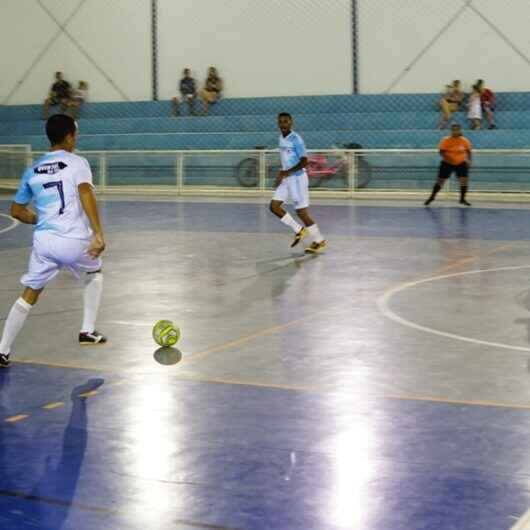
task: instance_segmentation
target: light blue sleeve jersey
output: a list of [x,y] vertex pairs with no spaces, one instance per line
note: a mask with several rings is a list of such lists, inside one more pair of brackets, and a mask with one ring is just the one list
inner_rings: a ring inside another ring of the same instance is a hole
[[[286,137],[280,134],[279,143],[280,157],[283,170],[287,170],[297,165],[303,157],[307,157],[307,154],[305,144],[301,136],[293,131]],[[299,176],[304,174],[306,170],[301,170],[291,175],[293,176]]]
[[19,188],[14,199],[16,203],[25,205],[32,202],[37,214],[37,219],[36,231],[47,231],[65,237],[80,239],[89,239],[92,234],[89,221],[82,207],[79,196],[78,186],[83,183],[92,184],[92,176],[89,164],[86,159],[65,151],[55,151],[46,154],[24,172]]

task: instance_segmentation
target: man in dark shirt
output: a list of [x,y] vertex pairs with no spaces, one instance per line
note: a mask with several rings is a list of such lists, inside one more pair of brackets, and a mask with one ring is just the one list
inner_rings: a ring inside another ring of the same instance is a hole
[[[182,99],[188,102],[189,112],[192,116],[196,114],[194,108],[195,100],[197,95],[195,79],[191,77],[190,69],[187,68],[183,70],[183,77],[180,81],[179,85],[179,89]],[[178,97],[173,97],[173,113],[176,117],[180,115],[180,101]]]
[[51,87],[50,92],[44,103],[43,113],[43,117],[45,120],[48,118],[49,108],[52,105],[56,105],[60,104],[61,108],[61,112],[64,112],[71,97],[71,86],[65,79],[64,81],[62,72],[55,72],[55,81]]

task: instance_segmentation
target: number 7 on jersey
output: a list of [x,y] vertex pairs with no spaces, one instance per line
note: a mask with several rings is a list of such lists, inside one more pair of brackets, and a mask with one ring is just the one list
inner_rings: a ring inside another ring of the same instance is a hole
[[63,189],[63,185],[62,181],[51,181],[53,182],[48,182],[43,184],[43,188],[48,189],[54,187],[56,187],[58,191],[60,197],[61,203],[61,207],[59,211],[59,215],[62,215],[64,213],[65,205],[64,194]]

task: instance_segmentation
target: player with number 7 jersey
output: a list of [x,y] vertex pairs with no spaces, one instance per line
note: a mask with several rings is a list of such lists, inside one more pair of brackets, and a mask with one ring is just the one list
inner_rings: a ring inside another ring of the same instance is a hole
[[[91,169],[86,159],[74,154],[77,138],[77,124],[71,117],[64,115],[54,115],[46,122],[46,132],[51,144],[50,151],[40,158],[24,173],[17,193],[11,206],[11,215],[24,223],[35,225],[32,250],[27,273],[22,276],[21,282],[25,288],[21,296],[13,305],[7,317],[0,343],[0,368],[9,366],[11,348],[32,307],[37,301],[44,287],[63,269],[69,270],[74,276],[84,281],[84,316],[79,335],[79,343],[83,345],[104,344],[107,338],[95,330],[95,323],[100,302],[103,282],[101,254],[106,246],[93,189]],[[29,207],[32,203],[36,213]]]

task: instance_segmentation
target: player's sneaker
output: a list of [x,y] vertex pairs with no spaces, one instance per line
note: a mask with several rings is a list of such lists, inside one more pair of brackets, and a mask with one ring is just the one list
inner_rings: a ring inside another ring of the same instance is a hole
[[314,242],[307,248],[305,250],[306,253],[312,253],[314,254],[323,252],[327,246],[327,242],[324,240],[318,243]]
[[471,202],[470,204],[467,200],[463,199],[458,202],[462,205],[468,206],[471,206]]
[[291,248],[294,247],[308,235],[308,231],[305,227],[301,227],[303,228],[296,234],[292,244],[291,243]]
[[9,354],[0,354],[0,368],[7,368],[11,365],[10,356]]
[[79,345],[96,345],[103,344],[107,342],[107,338],[96,330],[91,333],[79,333]]
[[427,206],[431,204],[434,200],[434,197],[429,197],[424,203],[425,206]]

